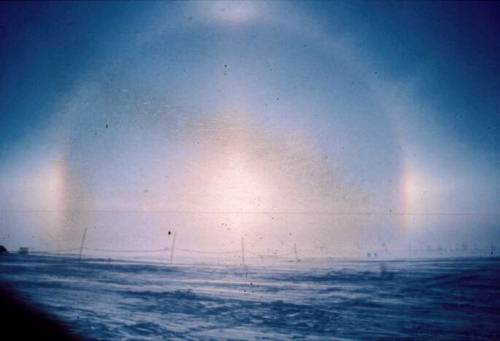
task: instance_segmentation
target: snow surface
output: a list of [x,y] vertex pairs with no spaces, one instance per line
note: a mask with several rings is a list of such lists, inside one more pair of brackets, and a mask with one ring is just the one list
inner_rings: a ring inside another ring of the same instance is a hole
[[398,261],[363,261],[327,259],[285,263],[269,266],[249,266],[172,265],[127,261],[112,261],[101,259],[79,261],[75,258],[65,257],[8,255],[0,258],[0,278],[17,289],[25,297],[73,327],[75,331],[90,339],[115,340],[185,339],[189,340],[308,339],[312,340],[401,338],[424,339],[500,339],[500,258],[450,259]]

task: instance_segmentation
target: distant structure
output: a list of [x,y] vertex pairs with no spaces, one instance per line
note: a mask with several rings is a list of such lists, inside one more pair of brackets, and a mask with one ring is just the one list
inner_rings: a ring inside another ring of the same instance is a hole
[[2,245],[0,245],[0,254],[7,254],[8,252],[8,250]]
[[18,251],[18,254],[22,255],[26,255],[29,254],[29,248],[27,247],[20,247]]

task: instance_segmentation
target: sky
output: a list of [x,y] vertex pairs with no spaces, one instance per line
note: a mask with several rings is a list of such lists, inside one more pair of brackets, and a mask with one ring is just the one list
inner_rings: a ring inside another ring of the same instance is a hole
[[144,250],[169,247],[175,231],[178,248],[225,252],[238,251],[243,237],[248,251],[256,255],[288,253],[295,243],[303,256],[353,256],[376,250],[395,256],[412,247],[487,248],[500,242],[500,129],[500,6],[493,2],[263,2],[108,2],[0,3],[0,242],[12,250],[25,245],[41,251],[78,248],[83,231],[88,228],[86,245],[89,249]]

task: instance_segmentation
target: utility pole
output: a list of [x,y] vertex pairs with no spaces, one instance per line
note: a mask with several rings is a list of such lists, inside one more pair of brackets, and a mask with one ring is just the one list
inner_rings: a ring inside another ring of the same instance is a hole
[[176,239],[176,231],[174,231],[173,236],[171,247],[170,254],[170,264],[174,263],[173,262],[174,251]]
[[87,228],[85,228],[82,236],[80,248],[79,253],[79,261],[81,261],[82,257],[82,255],[84,247],[85,240],[87,232]]

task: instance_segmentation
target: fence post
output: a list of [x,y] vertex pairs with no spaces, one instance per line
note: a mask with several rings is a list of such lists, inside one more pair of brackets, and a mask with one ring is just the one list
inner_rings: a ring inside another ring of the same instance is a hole
[[171,243],[170,258],[170,264],[174,263],[173,262],[174,251],[176,239],[176,231],[174,231],[173,236],[172,245]]
[[241,253],[242,265],[245,265],[245,252],[244,241],[244,237],[242,237],[241,240]]
[[82,258],[82,254],[83,252],[84,246],[87,230],[87,228],[85,228],[82,236],[80,248],[79,253],[79,260],[80,262]]
[[300,261],[298,257],[297,246],[296,248],[296,243],[294,243],[294,251],[296,262],[299,262]]

